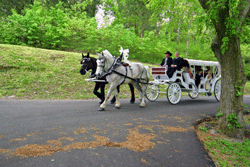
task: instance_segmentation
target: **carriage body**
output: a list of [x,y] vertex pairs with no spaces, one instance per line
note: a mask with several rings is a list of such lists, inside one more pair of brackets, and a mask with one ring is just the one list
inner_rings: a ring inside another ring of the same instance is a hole
[[[210,61],[204,61],[198,60],[186,59],[190,67],[186,67],[180,71],[176,70],[170,79],[166,74],[166,67],[151,67],[151,74],[153,77],[154,81],[150,81],[146,92],[146,96],[149,101],[155,101],[158,97],[160,93],[166,93],[168,101],[172,104],[178,104],[181,98],[182,92],[188,92],[189,97],[193,99],[197,98],[200,93],[205,93],[205,95],[210,96],[213,92],[216,98],[219,102],[220,98],[220,90],[221,92],[220,86],[221,82],[220,81],[221,76],[220,71],[220,66],[218,62]],[[165,85],[165,92],[160,91],[159,85]],[[200,78],[197,77],[198,72]]]

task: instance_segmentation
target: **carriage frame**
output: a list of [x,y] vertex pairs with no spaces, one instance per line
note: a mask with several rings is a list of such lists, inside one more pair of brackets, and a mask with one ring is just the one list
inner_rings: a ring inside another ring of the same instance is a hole
[[[200,93],[205,93],[205,95],[210,96],[213,92],[217,101],[221,100],[220,99],[221,89],[221,71],[219,62],[209,61],[196,60],[190,59],[186,59],[189,64],[190,74],[185,70],[178,71],[178,70],[174,72],[173,76],[170,79],[166,74],[166,69],[168,68],[162,67],[151,67],[151,74],[154,80],[149,82],[147,86],[146,93],[146,98],[152,102],[157,100],[160,93],[166,93],[168,101],[172,104],[177,104],[181,101],[182,92],[188,92],[189,98],[196,99]],[[202,74],[200,82],[197,86],[195,82],[196,67],[200,67],[202,70]],[[160,87],[161,85],[165,86],[165,91],[160,91]],[[209,66],[210,72],[208,69]]]

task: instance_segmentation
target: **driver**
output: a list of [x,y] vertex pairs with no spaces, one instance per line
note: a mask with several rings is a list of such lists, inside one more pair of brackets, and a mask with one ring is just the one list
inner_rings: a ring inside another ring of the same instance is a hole
[[166,73],[169,77],[169,74],[172,62],[172,57],[171,59],[172,53],[168,51],[165,53],[163,54],[165,54],[165,58],[163,59],[161,64],[159,65],[162,67],[166,67]]

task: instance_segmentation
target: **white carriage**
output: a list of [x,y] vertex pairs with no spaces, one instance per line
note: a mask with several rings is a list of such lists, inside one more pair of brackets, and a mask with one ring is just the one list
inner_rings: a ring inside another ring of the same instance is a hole
[[[187,92],[190,98],[194,99],[198,97],[199,93],[205,93],[205,95],[210,96],[213,92],[215,97],[218,101],[220,100],[221,86],[221,74],[220,65],[218,62],[210,61],[203,61],[199,60],[185,59],[189,65],[185,67],[180,71],[175,71],[172,77],[170,79],[166,74],[166,67],[151,67],[151,74],[153,77],[154,81],[150,81],[147,86],[146,93],[146,98],[152,102],[158,99],[159,93],[166,93],[168,101],[172,104],[178,104],[180,101],[183,92]],[[161,85],[165,85],[165,91],[160,91]]]

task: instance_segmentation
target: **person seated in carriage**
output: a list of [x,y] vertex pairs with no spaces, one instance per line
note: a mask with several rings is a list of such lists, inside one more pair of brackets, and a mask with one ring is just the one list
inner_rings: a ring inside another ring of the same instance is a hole
[[209,88],[209,84],[213,76],[213,73],[211,69],[210,70],[210,66],[206,66],[207,71],[206,69],[205,74],[205,78],[206,76],[207,80],[205,84],[205,89],[208,90]]
[[189,74],[190,78],[193,78],[193,75],[189,64],[188,60],[185,60],[184,58],[182,65],[183,69],[184,67],[183,72],[184,72]]
[[179,52],[176,52],[175,54],[175,58],[173,60],[173,64],[171,66],[169,74],[169,78],[171,78],[176,70],[181,70],[182,66],[183,67],[182,63],[183,65],[183,61],[184,59],[180,57],[179,56]]
[[203,72],[201,68],[201,66],[195,66],[195,85],[198,87],[201,81],[201,77],[203,76]]
[[171,59],[172,53],[168,51],[163,54],[165,54],[165,58],[163,59],[161,64],[159,65],[162,67],[166,67],[166,73],[169,77],[169,74],[172,62],[172,57]]

